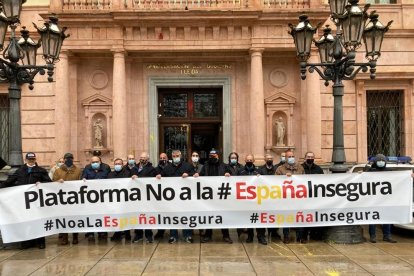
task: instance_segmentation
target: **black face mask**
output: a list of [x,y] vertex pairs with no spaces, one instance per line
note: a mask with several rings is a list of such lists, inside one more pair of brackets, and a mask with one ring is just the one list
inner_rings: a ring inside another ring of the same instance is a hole
[[159,163],[159,165],[163,166],[167,164],[167,160],[160,160]]
[[272,166],[273,164],[273,160],[267,160],[266,163],[268,166]]
[[314,163],[314,159],[306,159],[306,163],[309,165],[312,165]]
[[209,161],[209,163],[214,164],[218,162],[218,158],[211,158],[210,156]]
[[73,164],[73,159],[68,158],[68,159],[65,160],[65,164],[67,167],[71,167]]
[[246,162],[246,166],[248,167],[252,167],[253,166],[253,162]]

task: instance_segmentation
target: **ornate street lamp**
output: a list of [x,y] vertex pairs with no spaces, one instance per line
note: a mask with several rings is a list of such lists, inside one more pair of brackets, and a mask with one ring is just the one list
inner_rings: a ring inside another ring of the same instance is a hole
[[[309,41],[309,37],[303,34],[307,29],[302,26],[309,24],[307,16],[301,15],[297,26],[289,25],[291,30],[289,33],[293,36],[300,65],[301,78],[305,80],[307,68],[310,73],[316,71],[325,82],[328,87],[330,80],[333,84],[334,108],[334,119],[332,160],[333,166],[329,169],[334,173],[343,173],[347,171],[346,161],[344,147],[343,122],[343,107],[342,98],[344,94],[344,89],[343,80],[352,80],[360,71],[367,72],[370,67],[370,78],[374,80],[376,69],[376,62],[380,55],[381,47],[384,35],[388,30],[392,20],[385,26],[378,21],[378,15],[373,11],[369,17],[367,14],[369,4],[362,9],[358,6],[358,0],[330,0],[331,18],[336,26],[336,34],[333,36],[329,27],[325,27],[323,36],[318,40],[314,42],[318,49],[321,63],[307,63],[310,56],[310,48],[298,47],[298,45],[303,45]],[[337,230],[333,238],[328,235],[327,239],[343,243],[353,243],[362,241],[362,235],[350,233],[349,229],[345,229],[341,236]],[[369,62],[361,63],[355,63],[356,51],[361,45],[361,39],[363,39],[366,49],[366,57]]]
[[[64,33],[66,28],[60,29],[57,25],[57,19],[54,17],[50,17],[50,22],[45,23],[45,27],[39,28],[35,25],[40,35],[43,48],[43,57],[46,61],[46,65],[36,65],[36,60],[37,50],[40,46],[40,41],[38,44],[29,37],[29,32],[23,27],[21,33],[21,38],[16,37],[16,29],[20,22],[19,21],[22,5],[27,0],[0,0],[0,49],[3,50],[3,58],[0,58],[0,82],[9,83],[8,94],[10,103],[9,116],[9,165],[13,168],[9,173],[13,173],[15,169],[23,164],[22,150],[21,131],[20,103],[21,95],[21,85],[28,83],[29,89],[33,89],[34,78],[37,74],[44,75],[47,71],[49,83],[53,81],[53,75],[54,65],[59,59],[59,55],[63,40],[69,36]],[[4,41],[8,28],[10,28],[11,33],[8,45],[4,49]]]

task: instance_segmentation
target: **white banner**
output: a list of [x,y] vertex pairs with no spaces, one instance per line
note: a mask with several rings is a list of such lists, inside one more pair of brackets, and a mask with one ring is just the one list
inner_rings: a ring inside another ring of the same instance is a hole
[[352,174],[306,175],[282,176],[254,176],[166,178],[159,180],[152,178],[91,180],[60,183],[43,183],[0,189],[0,228],[4,242],[15,242],[59,233],[116,231],[132,229],[177,229],[291,227],[325,226],[344,225],[408,223],[412,221],[412,206],[413,186],[410,171]]

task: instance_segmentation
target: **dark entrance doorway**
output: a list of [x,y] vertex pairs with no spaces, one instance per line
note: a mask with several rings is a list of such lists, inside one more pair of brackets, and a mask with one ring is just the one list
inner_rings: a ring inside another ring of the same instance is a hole
[[184,157],[189,160],[192,151],[199,151],[202,164],[207,157],[212,147],[222,152],[222,88],[158,88],[158,104],[160,143],[159,148],[161,152],[166,152],[170,158],[173,150],[180,149]]

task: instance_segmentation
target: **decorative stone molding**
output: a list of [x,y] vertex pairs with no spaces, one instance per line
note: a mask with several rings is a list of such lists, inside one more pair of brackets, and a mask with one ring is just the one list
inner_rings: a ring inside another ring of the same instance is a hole
[[283,70],[279,68],[276,68],[272,70],[269,75],[269,80],[272,85],[273,86],[277,88],[281,88],[287,85],[288,81],[288,78],[286,74]]
[[[294,125],[293,120],[293,112],[294,106],[296,102],[296,98],[286,93],[282,92],[278,92],[265,99],[266,117],[266,131],[267,129],[266,138],[266,149],[268,153],[272,150],[278,153],[286,149],[290,148],[294,148],[293,139],[293,129]],[[280,116],[285,124],[286,130],[286,134],[284,140],[284,146],[276,146],[276,136],[274,123]]]
[[85,117],[84,121],[86,145],[88,146],[84,149],[87,158],[89,158],[89,152],[94,151],[94,138],[93,127],[95,120],[100,119],[104,124],[104,128],[105,132],[103,135],[103,147],[98,149],[103,153],[112,152],[113,143],[112,138],[112,100],[104,96],[97,94],[95,94],[87,98],[82,101],[82,105],[84,108],[84,112]]
[[93,71],[89,78],[89,82],[92,87],[98,90],[102,90],[102,89],[106,88],[109,82],[109,78],[107,73],[105,71],[101,70],[97,70]]

